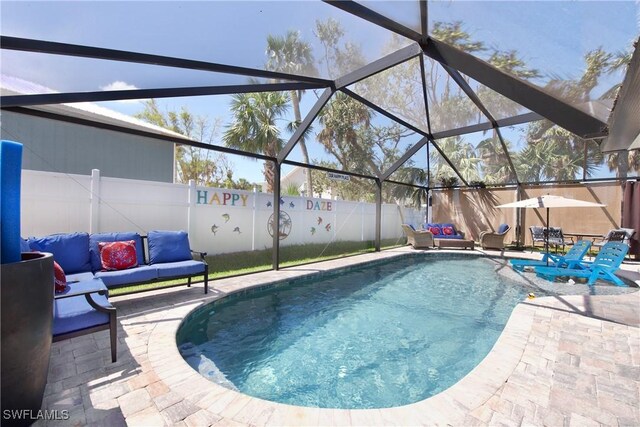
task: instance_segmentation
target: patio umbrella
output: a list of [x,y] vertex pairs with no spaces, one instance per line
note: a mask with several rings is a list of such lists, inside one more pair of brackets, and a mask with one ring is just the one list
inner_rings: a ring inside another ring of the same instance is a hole
[[[546,227],[545,252],[549,254],[549,209],[554,208],[592,207],[605,207],[606,205],[592,202],[551,195],[545,195],[497,206],[499,208],[546,208]],[[548,255],[546,258],[548,263]]]

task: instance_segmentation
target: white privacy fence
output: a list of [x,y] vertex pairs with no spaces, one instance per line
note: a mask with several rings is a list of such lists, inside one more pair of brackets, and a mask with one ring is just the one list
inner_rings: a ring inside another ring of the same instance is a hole
[[[213,254],[264,249],[272,247],[273,196],[266,193],[186,185],[103,177],[95,169],[91,176],[22,170],[22,195],[21,224],[23,236],[41,236],[46,234],[81,231],[93,233],[100,232],[133,231],[145,234],[150,230],[185,230],[189,232],[191,246],[195,249]],[[335,241],[371,241],[375,239],[375,204],[371,203],[284,196],[280,199],[281,211],[280,232],[282,246],[310,243],[329,243]],[[401,239],[403,235],[400,225],[404,222],[415,224],[424,222],[422,212],[392,204],[382,204],[381,239]]]

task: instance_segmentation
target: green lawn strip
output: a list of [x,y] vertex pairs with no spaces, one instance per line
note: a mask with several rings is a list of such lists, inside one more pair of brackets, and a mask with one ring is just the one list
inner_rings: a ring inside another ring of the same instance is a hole
[[[287,267],[314,262],[324,261],[341,257],[361,254],[374,251],[373,242],[335,242],[329,245],[312,244],[285,246],[280,248],[281,266]],[[210,255],[206,257],[210,272],[208,277],[211,280],[271,270],[272,266],[272,249],[268,248],[262,250]],[[177,279],[165,281],[128,286],[110,290],[109,295],[114,296],[181,285],[187,285],[187,279]],[[388,249],[404,245],[404,243],[398,244],[396,240],[388,240],[381,241],[381,249]],[[203,279],[197,277],[192,280],[197,283]]]

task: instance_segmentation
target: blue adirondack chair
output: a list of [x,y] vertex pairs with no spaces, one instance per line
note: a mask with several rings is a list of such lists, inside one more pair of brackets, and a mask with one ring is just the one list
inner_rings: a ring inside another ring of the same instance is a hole
[[579,240],[564,256],[554,255],[547,253],[543,256],[542,260],[511,259],[510,262],[515,270],[523,271],[525,267],[547,266],[552,267],[581,268],[580,265],[585,255],[591,247],[591,241],[585,240]]
[[593,262],[584,262],[580,264],[581,268],[541,267],[535,267],[535,271],[538,276],[546,279],[552,281],[559,276],[566,276],[580,278],[588,278],[588,284],[593,285],[599,279],[612,282],[619,286],[626,286],[623,281],[614,274],[619,268],[629,249],[627,244],[620,242],[607,242],[600,251]]

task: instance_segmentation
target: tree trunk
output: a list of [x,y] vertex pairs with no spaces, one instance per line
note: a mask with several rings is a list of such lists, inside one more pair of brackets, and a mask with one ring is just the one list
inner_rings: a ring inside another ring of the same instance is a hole
[[266,192],[269,193],[273,193],[274,185],[274,177],[275,175],[274,170],[274,166],[273,162],[269,161],[264,161],[263,172],[267,185]]
[[[294,118],[298,127],[302,121],[300,109],[300,102],[298,94],[298,91],[294,90],[291,93],[291,99],[294,112]],[[311,177],[312,172],[310,168],[306,170],[307,192],[306,197],[313,197],[312,176]],[[303,160],[306,164],[310,164],[310,162],[306,145],[304,141],[304,137],[301,137],[298,143],[302,152]]]

